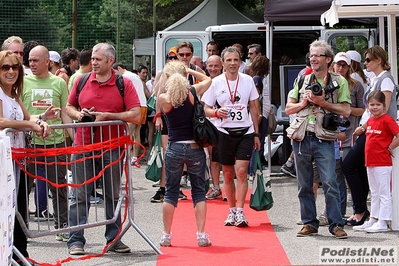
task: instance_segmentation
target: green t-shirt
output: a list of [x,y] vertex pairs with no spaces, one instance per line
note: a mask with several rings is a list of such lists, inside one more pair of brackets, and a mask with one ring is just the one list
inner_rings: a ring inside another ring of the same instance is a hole
[[[338,93],[338,98],[337,102],[340,103],[346,102],[350,104],[351,104],[351,101],[349,88],[348,83],[344,77],[340,76],[338,82],[339,86]],[[316,122],[315,116],[310,114],[307,118],[307,130],[310,131],[314,132],[314,126]],[[293,90],[289,93],[289,97],[294,98],[298,101],[299,93],[298,82],[296,82],[296,83]],[[324,78],[320,78],[322,79],[317,79],[318,84],[323,84]],[[312,111],[314,111],[315,106],[310,106],[307,108],[311,108]]]
[[80,70],[78,70],[70,77],[68,85],[68,92],[70,93],[72,90],[73,85],[75,80],[76,80],[76,78],[82,74],[84,73],[79,69]]
[[[52,74],[45,78],[39,78],[32,74],[24,76],[24,85],[23,89],[22,100],[29,113],[33,115],[38,115],[43,113],[48,107],[52,105],[55,107],[65,107],[67,103],[68,93],[65,81],[61,78]],[[57,129],[54,135],[52,131],[50,136],[45,139],[46,145],[53,145],[54,143],[58,144],[65,141],[65,137],[62,129]],[[54,120],[47,120],[48,125],[63,124],[59,113],[59,118]],[[44,145],[44,140],[37,136],[33,142],[39,145]]]

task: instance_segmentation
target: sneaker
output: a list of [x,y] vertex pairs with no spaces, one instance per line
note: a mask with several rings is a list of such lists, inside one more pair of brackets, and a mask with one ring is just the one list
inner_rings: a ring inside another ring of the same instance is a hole
[[107,251],[109,251],[117,253],[130,253],[131,251],[129,247],[121,241],[119,239],[118,241],[114,243],[109,246]]
[[72,245],[69,249],[69,251],[68,251],[70,255],[85,255],[85,252],[83,246],[81,245],[75,244],[77,245]]
[[188,177],[187,175],[183,175],[181,178],[180,185],[180,187],[184,187],[184,188],[188,187]]
[[336,226],[333,230],[333,232],[334,236],[338,239],[345,239],[347,238],[347,234],[343,229],[342,227],[338,226]]
[[49,221],[54,219],[53,215],[49,213],[47,209],[43,211],[36,212],[34,216],[34,220],[35,222],[40,221]]
[[202,233],[204,234],[198,234],[197,232],[197,242],[198,246],[202,247],[206,247],[211,245],[211,242],[209,238],[208,234]]
[[158,181],[153,183],[152,187],[160,187],[160,180]]
[[150,202],[153,203],[162,203],[164,199],[164,193],[160,190],[162,189],[158,189],[155,195],[151,198]]
[[300,219],[296,221],[296,224],[299,225],[303,225],[303,221]]
[[183,190],[180,190],[179,195],[178,201],[179,200],[187,200],[187,196],[181,191]]
[[359,231],[363,231],[368,228],[372,226],[373,224],[377,222],[378,221],[372,218],[369,219],[369,220],[363,223],[363,225],[355,226],[353,226],[353,230]]
[[222,197],[221,189],[218,189],[212,188],[212,190],[210,190],[210,191],[206,196],[207,199],[210,200],[223,198]]
[[318,234],[318,230],[310,225],[304,225],[301,230],[297,233],[297,237],[305,237],[309,236],[316,235]]
[[160,241],[160,246],[165,247],[170,247],[171,245],[171,234],[169,234],[163,233]]
[[230,212],[227,218],[224,222],[224,226],[234,226],[236,221],[235,220],[235,213]]
[[90,203],[93,204],[97,204],[101,202],[101,197],[96,197],[90,196]]
[[291,167],[287,167],[286,164],[283,164],[281,168],[280,167],[280,171],[287,175],[292,176],[290,177],[296,178],[296,171],[294,165],[294,163]]
[[137,162],[137,157],[132,157],[130,162],[131,166],[134,166]]
[[248,227],[248,222],[245,217],[244,213],[240,211],[235,214],[235,224],[233,224],[237,227]]
[[329,223],[327,217],[323,214],[320,215],[318,221],[319,219],[319,226],[325,226],[329,225]]
[[371,226],[363,230],[366,232],[369,233],[374,233],[385,232],[389,231],[387,224],[385,221],[377,221]]
[[69,240],[70,234],[68,233],[57,233],[55,239],[58,241],[65,241],[65,242]]

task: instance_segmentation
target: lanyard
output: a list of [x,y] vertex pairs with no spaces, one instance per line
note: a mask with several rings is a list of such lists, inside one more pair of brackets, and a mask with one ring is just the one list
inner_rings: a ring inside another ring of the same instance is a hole
[[230,95],[229,93],[231,103],[234,104],[235,102],[236,94],[238,89],[239,79],[239,75],[237,75],[237,79],[236,86],[234,91],[234,95],[233,96],[231,90],[228,79],[226,73],[225,75],[227,84],[229,91]]

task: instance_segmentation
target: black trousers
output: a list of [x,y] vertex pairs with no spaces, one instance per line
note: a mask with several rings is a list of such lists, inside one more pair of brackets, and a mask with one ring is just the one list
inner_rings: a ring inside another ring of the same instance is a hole
[[369,190],[369,186],[366,167],[365,166],[365,145],[366,137],[363,133],[356,141],[342,163],[342,170],[344,174],[351,192],[352,199],[354,211],[355,214],[365,212],[367,209],[367,198]]

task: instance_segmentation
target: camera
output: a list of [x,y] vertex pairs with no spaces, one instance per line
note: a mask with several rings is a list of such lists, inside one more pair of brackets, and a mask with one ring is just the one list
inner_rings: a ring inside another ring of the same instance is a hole
[[325,129],[330,130],[336,130],[338,126],[341,126],[346,128],[350,126],[350,121],[342,118],[336,114],[332,113],[329,113],[324,115],[322,127]]
[[304,89],[308,90],[312,90],[311,91],[314,95],[318,96],[322,95],[322,88],[320,84],[316,82],[317,83],[311,84]]
[[339,88],[339,86],[338,82],[334,80],[335,81],[333,81],[324,88],[326,94],[327,93],[331,93],[335,91],[335,90]]
[[94,115],[87,114],[83,116],[81,120],[81,122],[86,122],[84,123],[89,122],[94,122],[96,118]]

